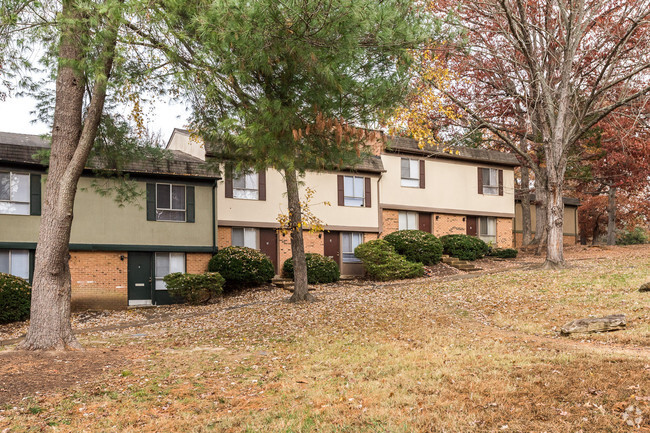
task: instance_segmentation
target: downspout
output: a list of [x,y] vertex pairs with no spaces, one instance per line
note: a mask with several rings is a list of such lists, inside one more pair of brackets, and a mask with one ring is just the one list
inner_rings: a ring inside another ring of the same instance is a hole
[[217,180],[215,180],[212,186],[212,255],[216,254],[217,250],[216,237],[216,196]]

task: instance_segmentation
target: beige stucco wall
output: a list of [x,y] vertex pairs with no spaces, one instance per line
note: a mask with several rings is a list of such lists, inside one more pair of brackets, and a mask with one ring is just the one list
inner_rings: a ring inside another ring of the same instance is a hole
[[205,160],[205,150],[203,142],[199,137],[191,137],[189,133],[186,131],[175,129],[172,134],[167,145],[167,150],[178,150],[198,158]]
[[[147,182],[137,181],[138,187],[144,192],[138,201],[139,206],[135,204],[127,204],[120,208],[112,196],[102,196],[94,191],[91,185],[92,178],[84,177],[80,180],[74,208],[74,217],[70,242],[74,244],[146,245],[187,246],[212,246],[212,215],[211,211],[212,201],[212,186],[195,186],[195,223],[147,221],[146,214],[146,200],[144,193]],[[0,215],[0,242],[37,242],[40,217],[34,216]]]
[[[442,212],[464,214],[504,216],[514,214],[514,172],[512,168],[493,166],[487,164],[436,159],[425,159],[425,188],[401,187],[401,168],[400,163],[401,155],[383,154],[381,158],[386,171],[383,175],[380,182],[380,190],[382,205],[385,209],[393,207],[400,209],[407,207],[435,212]],[[503,169],[504,191],[504,196],[478,194],[477,166],[489,168],[490,167]]]
[[[307,186],[314,190],[314,195],[310,203],[310,208],[313,214],[320,218],[326,229],[335,230],[351,230],[356,228],[360,231],[378,231],[379,220],[377,186],[378,175],[361,174],[357,176],[371,177],[371,207],[352,207],[338,206],[337,173],[324,173],[308,172],[302,180],[303,184],[300,188],[301,198],[305,198],[305,190]],[[266,173],[266,201],[229,198],[225,198],[224,180],[218,182],[218,213],[219,225],[266,227],[277,226],[277,218],[280,213],[286,214],[287,202],[285,181],[278,171],[269,169]]]
[[[564,206],[564,222],[563,233],[566,235],[577,235],[576,226],[577,206]],[[518,232],[522,231],[523,227],[522,220],[522,209],[521,204],[518,200],[515,207],[515,231]],[[536,221],[536,206],[531,203],[531,227],[533,232],[535,231]]]

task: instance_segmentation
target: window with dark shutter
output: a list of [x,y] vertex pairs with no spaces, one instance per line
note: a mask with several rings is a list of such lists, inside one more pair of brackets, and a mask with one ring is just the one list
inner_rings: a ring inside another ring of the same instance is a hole
[[259,173],[259,180],[258,184],[259,192],[259,200],[264,201],[266,200],[266,171],[264,170]]
[[365,179],[365,207],[371,207],[371,180],[368,176]]
[[186,186],[186,222],[191,223],[195,222],[195,186]]
[[420,160],[420,164],[419,183],[419,187],[422,189],[426,188],[425,187],[425,160]]
[[338,202],[338,206],[344,206],[344,176],[338,174],[337,179],[337,184]]
[[156,221],[156,185],[153,183],[146,183],[146,191],[147,213],[147,221]]
[[503,186],[503,170],[499,169],[501,170],[498,170],[498,194],[499,196],[503,196],[504,191]]
[[225,177],[224,181],[225,185],[225,198],[233,198],[233,187],[232,170],[226,168],[224,177]]
[[30,174],[30,215],[41,215],[41,174]]
[[477,176],[478,180],[478,194],[483,194],[483,169],[480,167],[479,166],[477,172],[478,174]]

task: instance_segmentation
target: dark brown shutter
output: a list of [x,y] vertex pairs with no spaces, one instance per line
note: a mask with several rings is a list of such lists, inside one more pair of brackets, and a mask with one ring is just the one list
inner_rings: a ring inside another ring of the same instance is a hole
[[41,174],[30,174],[30,215],[41,215]]
[[146,202],[147,206],[146,210],[147,220],[150,221],[156,221],[156,183],[146,183]]
[[338,196],[338,205],[340,206],[344,206],[344,178],[341,174],[337,176]]
[[226,168],[225,171],[224,175],[225,179],[225,198],[233,198],[233,184],[232,173],[232,169],[230,169]]
[[499,169],[501,170],[498,170],[498,194],[501,196],[503,196],[504,191],[503,186],[503,170]]
[[364,190],[365,194],[365,207],[371,207],[371,180],[369,177],[365,177],[365,186]]
[[259,191],[259,200],[264,201],[266,200],[266,171],[264,170],[260,172],[259,173],[258,185]]
[[421,189],[425,188],[425,162],[424,160],[420,160],[420,187]]
[[478,194],[483,194],[483,172],[481,167],[478,167]]
[[191,223],[195,222],[195,186],[186,186],[186,222]]

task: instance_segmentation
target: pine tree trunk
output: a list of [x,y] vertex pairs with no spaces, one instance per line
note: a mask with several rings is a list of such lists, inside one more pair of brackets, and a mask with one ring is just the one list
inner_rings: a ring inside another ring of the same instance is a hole
[[36,253],[32,292],[30,323],[27,335],[17,348],[27,350],[49,350],[82,349],[72,332],[70,320],[71,298],[71,278],[69,264],[69,243],[77,185],[96,135],[104,105],[107,84],[112,67],[117,34],[117,28],[105,41],[101,59],[102,72],[94,84],[90,104],[87,109],[82,124],[84,92],[86,83],[80,68],[84,55],[79,32],[83,31],[76,22],[78,15],[74,2],[68,0],[63,2],[62,16],[68,20],[62,20],[63,26],[59,51],[60,60],[56,84],[56,102],[54,116],[50,162],[46,184]]
[[616,199],[617,187],[610,187],[608,193],[608,198],[607,213],[608,217],[607,236],[607,245],[616,245]]
[[547,201],[547,237],[546,260],[543,267],[547,269],[559,269],[564,267],[563,246],[563,220],[564,210],[562,192],[563,181],[561,177],[551,174],[553,177],[549,179],[548,183],[549,187]]
[[522,165],[521,172],[521,195],[522,217],[522,246],[526,247],[532,242],[531,224],[530,188],[530,175],[528,167]]
[[295,169],[284,169],[287,190],[288,208],[290,218],[291,234],[291,242],[292,258],[294,270],[294,289],[293,294],[289,300],[291,302],[316,301],[315,297],[309,293],[306,262],[305,256],[302,221],[302,214],[298,186],[297,174]]

